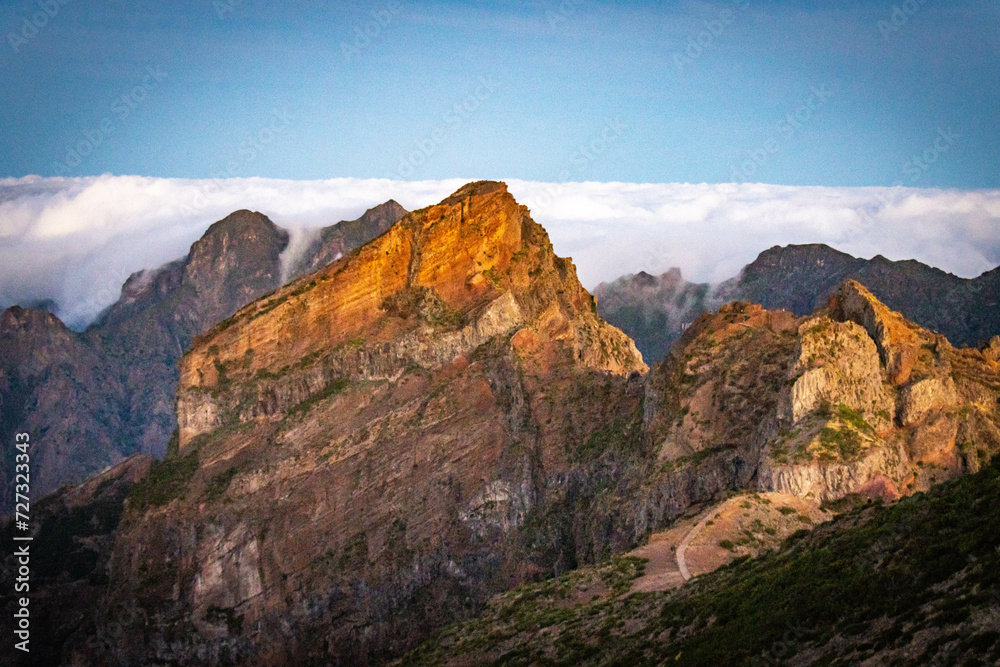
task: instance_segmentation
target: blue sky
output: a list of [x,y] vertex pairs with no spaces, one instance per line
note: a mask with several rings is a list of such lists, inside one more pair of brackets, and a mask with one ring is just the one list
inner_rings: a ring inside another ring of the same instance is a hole
[[381,0],[365,3],[310,1],[207,0],[145,1],[24,0],[0,4],[0,177],[121,174],[186,178],[259,176],[286,179],[346,177],[403,179],[500,178],[552,182],[591,181],[723,183],[737,181],[796,185],[988,188],[1000,186],[1000,2],[894,1],[616,3],[579,0],[524,2],[428,2]]

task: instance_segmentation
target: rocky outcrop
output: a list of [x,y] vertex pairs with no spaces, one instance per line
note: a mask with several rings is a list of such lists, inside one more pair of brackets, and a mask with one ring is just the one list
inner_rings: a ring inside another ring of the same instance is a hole
[[839,308],[845,319],[852,320],[863,326],[876,345],[883,363],[887,369],[892,383],[898,386],[904,384],[910,377],[917,355],[918,337],[915,331],[916,327],[908,322],[899,314],[891,311],[874,297],[866,288],[855,281],[847,281],[840,291],[835,308]]
[[[166,491],[143,487],[129,512],[111,563],[120,586],[104,602],[101,636],[109,651],[94,660],[239,662],[255,664],[377,661],[401,651],[442,623],[466,613],[492,593],[534,576],[596,557],[611,538],[615,485],[595,487],[586,471],[591,464],[614,471],[629,456],[641,456],[639,375],[647,370],[631,340],[596,316],[593,298],[579,285],[572,262],[554,256],[547,235],[499,182],[469,184],[438,205],[413,212],[365,246],[251,304],[198,338],[182,362],[178,400],[179,448],[163,465],[178,472],[178,484]],[[610,509],[579,513],[579,503],[597,498]],[[619,433],[638,448],[633,455],[620,442]],[[141,618],[158,619],[136,634]]]
[[758,478],[758,487],[763,490],[774,491],[825,502],[837,500],[852,494],[894,499],[899,497],[898,481],[907,477],[906,454],[898,449],[882,446],[869,448],[862,457],[849,463],[833,462],[828,463],[815,459],[804,464],[792,465],[781,465],[768,460],[761,467]]
[[915,382],[905,387],[901,393],[898,419],[901,425],[905,427],[914,425],[922,419],[930,412],[934,410],[938,411],[959,405],[954,380],[950,377],[933,377]]
[[792,369],[793,379],[790,409],[781,414],[786,417],[790,416],[793,425],[798,424],[822,406],[843,404],[862,415],[879,432],[891,427],[891,419],[895,412],[895,395],[884,384],[883,372],[876,344],[863,328],[851,321],[839,322],[821,316],[808,319],[799,327],[797,357]]
[[[646,434],[657,448],[664,469],[655,478],[668,481],[679,470],[697,469],[699,476],[729,481],[730,489],[753,488],[830,501],[855,493],[887,498],[928,489],[931,484],[977,469],[1000,445],[991,433],[1000,422],[1000,376],[984,351],[954,348],[941,336],[915,326],[877,300],[865,287],[848,280],[827,308],[803,319],[741,303],[725,306],[715,315],[701,317],[648,379],[645,412]],[[741,483],[735,469],[745,470]]]

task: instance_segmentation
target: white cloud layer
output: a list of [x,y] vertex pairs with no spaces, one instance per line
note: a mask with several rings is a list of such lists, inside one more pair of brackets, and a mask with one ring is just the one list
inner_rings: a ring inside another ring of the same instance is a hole
[[[1000,190],[965,191],[903,188],[792,187],[754,184],[718,184],[548,183],[508,180],[509,190],[549,232],[557,254],[573,257],[585,287],[641,270],[657,274],[677,265],[690,280],[717,282],[733,276],[767,247],[792,243],[825,243],[860,257],[881,254],[891,259],[915,259],[967,278],[1000,265]],[[83,326],[119,297],[121,285],[132,271],[155,267],[182,256],[211,223],[240,208],[259,210],[283,227],[302,231],[358,216],[367,208],[393,198],[409,210],[436,203],[460,187],[466,179],[411,182],[345,178],[316,181],[290,181],[255,178],[216,180],[168,179],[106,175],[101,177],[0,179],[0,307],[52,298],[59,306],[58,314],[71,325]]]

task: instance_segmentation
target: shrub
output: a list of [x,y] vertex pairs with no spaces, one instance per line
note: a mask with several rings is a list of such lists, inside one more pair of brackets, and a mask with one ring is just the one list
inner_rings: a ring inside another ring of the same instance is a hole
[[199,465],[197,448],[191,451],[183,456],[177,455],[153,463],[146,477],[132,487],[128,497],[129,506],[141,512],[150,507],[165,505],[182,495]]
[[292,417],[296,415],[308,413],[316,404],[326,399],[341,393],[347,386],[347,381],[343,378],[337,378],[331,382],[319,391],[311,395],[289,410],[287,417]]
[[213,476],[206,486],[205,496],[208,501],[215,501],[222,497],[236,473],[236,467],[232,467]]

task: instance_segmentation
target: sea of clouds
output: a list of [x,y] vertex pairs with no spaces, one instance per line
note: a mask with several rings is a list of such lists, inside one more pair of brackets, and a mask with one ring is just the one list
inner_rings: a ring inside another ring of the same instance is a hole
[[[879,254],[892,259],[915,259],[964,277],[973,277],[1000,264],[1000,190],[969,191],[904,188],[793,187],[757,184],[711,184],[549,183],[508,180],[509,190],[549,232],[557,254],[572,257],[585,287],[642,270],[657,274],[678,266],[689,280],[718,282],[734,276],[762,250],[777,244],[825,243],[851,254],[867,258]],[[437,203],[468,180],[412,181],[341,178],[313,182],[255,178],[200,180],[105,175],[97,177],[0,179],[0,308],[52,301],[59,316],[74,328],[82,328],[119,297],[122,282],[133,272],[156,267],[182,256],[211,223],[238,209],[258,210],[292,232],[294,249],[318,227],[357,217],[366,209],[392,198],[409,210]]]

